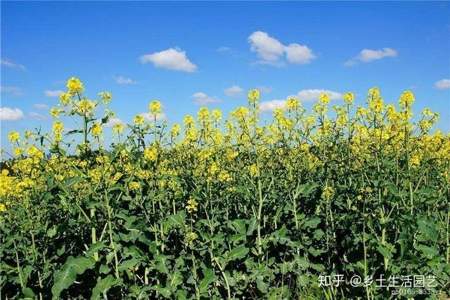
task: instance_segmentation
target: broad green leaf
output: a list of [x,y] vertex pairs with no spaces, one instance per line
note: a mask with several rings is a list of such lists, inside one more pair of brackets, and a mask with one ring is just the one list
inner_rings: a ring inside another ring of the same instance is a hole
[[92,292],[91,300],[94,300],[101,299],[101,296],[106,294],[107,291],[112,287],[121,284],[121,280],[116,278],[112,275],[109,275],[104,278],[100,278],[100,276],[97,280],[97,283]]
[[209,285],[215,281],[216,279],[216,277],[213,270],[209,268],[207,268],[203,270],[203,272],[204,278],[200,281],[199,288],[200,294],[207,292]]
[[71,286],[76,279],[77,275],[83,274],[86,270],[94,268],[95,262],[93,259],[85,257],[75,257],[70,256],[60,270],[54,274],[54,284],[52,290],[53,299],[59,299],[61,292]]

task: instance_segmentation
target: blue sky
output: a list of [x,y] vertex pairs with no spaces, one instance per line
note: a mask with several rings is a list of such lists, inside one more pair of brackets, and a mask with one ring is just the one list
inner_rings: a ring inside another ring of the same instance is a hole
[[425,107],[441,113],[440,128],[448,133],[450,125],[450,2],[234,2],[230,3],[210,2],[155,3],[151,2],[1,2],[1,8],[1,118],[1,142],[5,148],[7,132],[37,127],[50,128],[51,120],[45,108],[58,104],[58,98],[52,96],[65,89],[65,80],[71,76],[80,77],[85,84],[88,96],[95,97],[99,91],[108,90],[113,93],[112,107],[122,121],[130,121],[135,114],[146,112],[149,100],[161,99],[168,122],[181,121],[184,114],[197,112],[200,103],[207,103],[210,108],[218,107],[227,112],[235,107],[246,103],[245,90],[256,87],[262,88],[267,110],[280,104],[268,101],[284,99],[289,95],[299,95],[307,107],[319,89],[330,91],[338,98],[340,93],[353,90],[357,95],[357,103],[363,104],[368,88],[379,86],[386,102],[396,102],[401,91],[412,88],[416,95],[416,112]]

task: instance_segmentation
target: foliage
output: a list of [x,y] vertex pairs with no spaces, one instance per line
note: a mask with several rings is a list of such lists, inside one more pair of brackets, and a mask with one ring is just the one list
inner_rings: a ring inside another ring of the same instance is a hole
[[[111,123],[114,114],[106,108],[102,117],[96,118],[95,110],[111,101],[111,93],[103,92],[97,102],[84,97],[84,85],[76,78],[71,78],[59,106],[50,110],[55,119],[52,133],[26,132],[24,137],[14,131],[9,135],[16,157],[2,162],[0,184],[0,298],[64,298],[217,299],[221,298],[260,299],[382,299],[395,298],[390,290],[370,286],[352,287],[347,282],[337,286],[319,287],[319,276],[337,274],[366,276],[419,274],[435,276],[438,284],[426,296],[431,299],[448,296],[450,269],[449,213],[450,179],[450,135],[430,130],[438,115],[426,109],[414,122],[412,118],[413,93],[406,91],[400,96],[399,108],[385,104],[377,88],[369,90],[366,107],[354,107],[352,93],[344,94],[344,104],[333,107],[334,113],[327,115],[329,97],[323,94],[309,115],[297,99],[289,98],[283,107],[275,110],[273,119],[263,126],[260,119],[258,90],[249,92],[249,106],[236,108],[224,122],[220,111],[201,108],[196,119],[191,116],[184,117],[184,127],[176,124],[171,128],[159,117],[163,108],[159,101],[151,101],[148,114],[136,116],[133,124]],[[65,132],[62,115],[81,118],[82,128]],[[109,147],[103,146],[103,128],[110,123],[115,134],[114,143]],[[66,140],[73,136],[80,136],[76,154],[72,155]]]

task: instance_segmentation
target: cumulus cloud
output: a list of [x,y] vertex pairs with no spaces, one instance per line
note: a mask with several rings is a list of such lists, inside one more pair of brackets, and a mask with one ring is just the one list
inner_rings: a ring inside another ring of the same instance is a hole
[[236,85],[234,85],[230,87],[225,89],[224,92],[224,94],[230,97],[235,97],[243,94],[243,90],[240,86]]
[[450,79],[442,79],[434,83],[435,88],[442,90],[446,89],[450,89]]
[[22,119],[24,116],[23,112],[19,109],[18,108],[0,107],[0,120],[3,121],[14,121]]
[[318,99],[320,95],[320,94],[325,93],[329,95],[330,100],[342,99],[342,94],[338,92],[329,90],[321,89],[302,89],[304,90],[299,91],[296,96],[302,101],[313,101]]
[[284,109],[286,104],[286,100],[280,100],[276,99],[274,100],[268,101],[264,101],[260,103],[260,111],[263,112],[267,112],[272,111],[276,109]]
[[49,119],[44,115],[36,112],[31,112],[27,115],[31,118],[37,120],[45,120]]
[[273,37],[269,36],[266,32],[256,31],[251,34],[248,38],[251,51],[256,53],[260,60],[257,62],[263,64],[277,65],[279,66],[284,64],[283,58],[285,57],[288,63],[297,64],[306,64],[311,62],[315,57],[312,50],[306,46],[297,43],[293,43],[286,46]]
[[45,96],[50,97],[58,97],[63,93],[65,92],[61,90],[47,90],[44,92]]
[[179,49],[169,48],[169,49],[154,53],[150,54],[142,55],[140,59],[143,64],[148,63],[152,63],[155,67],[178,71],[193,72],[197,70],[197,66],[190,61],[186,55],[186,52]]
[[147,121],[154,121],[156,115],[156,120],[158,121],[162,120],[166,120],[167,118],[165,114],[163,113],[155,114],[157,115],[147,112],[145,113],[141,113],[140,115],[144,117]]
[[39,103],[35,104],[32,106],[37,109],[44,110],[49,108],[50,107],[46,104]]
[[25,66],[21,64],[19,64],[7,59],[1,59],[0,62],[1,65],[9,68],[18,69],[24,71],[26,70]]
[[394,57],[398,56],[398,52],[394,49],[390,48],[385,48],[376,50],[370,49],[365,49],[361,50],[359,54],[346,62],[345,65],[347,66],[351,66],[356,64],[360,62],[366,63],[382,59],[388,57]]
[[8,94],[12,96],[16,96],[18,97],[23,95],[23,92],[21,88],[14,86],[0,86],[0,92],[3,93]]
[[315,58],[315,56],[312,51],[311,49],[310,49],[306,46],[294,43],[289,45],[285,47],[286,57],[287,61],[291,63],[298,64],[306,64],[308,63]]
[[207,105],[209,104],[221,102],[221,100],[214,97],[209,96],[206,94],[202,92],[198,92],[194,94],[193,93],[192,97],[195,104],[202,105]]
[[105,123],[105,127],[112,127],[117,124],[124,124],[124,123],[121,119],[117,118],[110,118],[106,124]]
[[130,78],[122,76],[116,76],[114,78],[117,84],[124,85],[130,85],[138,83],[134,80]]

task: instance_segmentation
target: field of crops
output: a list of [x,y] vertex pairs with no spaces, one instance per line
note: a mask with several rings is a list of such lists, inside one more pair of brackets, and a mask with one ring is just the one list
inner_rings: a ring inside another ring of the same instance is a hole
[[[259,108],[259,90],[248,92],[248,106],[235,109],[226,119],[219,110],[200,109],[197,116],[185,116],[183,125],[169,124],[157,117],[164,109],[159,101],[149,102],[149,113],[154,119],[138,115],[132,124],[115,123],[112,127],[112,143],[106,146],[104,134],[114,114],[106,108],[112,97],[108,92],[100,93],[98,101],[85,98],[83,82],[71,77],[58,106],[50,110],[54,120],[52,132],[10,132],[9,137],[14,158],[2,159],[0,183],[0,299],[90,299],[392,299],[414,297],[445,300],[450,291],[450,135],[432,128],[439,116],[427,109],[413,115],[414,94],[406,90],[399,98],[398,105],[386,105],[377,87],[368,91],[366,107],[355,107],[353,93],[345,93],[343,100],[331,102],[326,94],[321,95],[311,112],[304,110],[300,99],[287,98],[284,108],[275,110],[270,120],[263,120]],[[423,289],[407,289],[408,295],[394,295],[405,290],[407,278],[424,279]],[[69,117],[80,119],[81,128],[66,130],[62,120]],[[381,286],[374,281],[380,278],[400,283]],[[349,279],[356,275],[364,281],[357,284]],[[332,284],[327,284],[323,279],[332,277]]]

